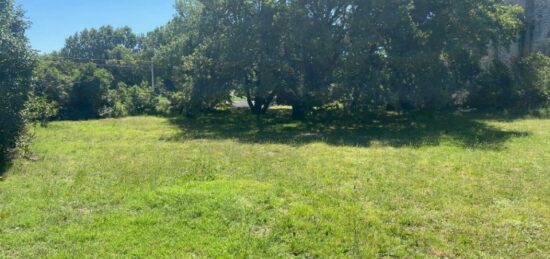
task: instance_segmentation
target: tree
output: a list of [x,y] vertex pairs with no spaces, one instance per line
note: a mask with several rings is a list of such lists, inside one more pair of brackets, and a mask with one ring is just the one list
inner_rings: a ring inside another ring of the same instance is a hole
[[65,45],[56,58],[64,62],[68,60],[79,63],[86,63],[90,62],[108,70],[114,76],[113,87],[122,82],[128,85],[141,84],[142,81],[148,81],[150,78],[150,63],[151,57],[147,57],[143,54],[142,47],[144,39],[135,35],[129,27],[114,28],[111,26],[103,26],[98,29],[86,29],[67,38]]
[[15,146],[17,139],[24,129],[24,119],[21,112],[27,99],[31,84],[32,71],[35,65],[35,54],[30,48],[25,34],[28,24],[23,18],[24,12],[19,8],[14,6],[13,0],[0,0],[0,126],[0,160],[4,159],[7,151]]
[[107,54],[108,59],[104,67],[112,74],[114,79],[113,84],[115,85],[122,82],[128,85],[133,85],[140,84],[144,81],[150,81],[150,63],[141,60],[141,55],[126,47],[119,45],[108,51]]
[[[224,33],[227,28],[224,23],[223,1],[209,0],[203,1],[179,1],[180,14],[182,14],[182,22],[186,23],[190,30],[190,34],[186,41],[193,46],[190,50],[190,53],[182,58],[181,75],[177,80],[180,84],[182,94],[181,98],[182,108],[188,116],[195,116],[198,112],[214,108],[217,105],[230,99],[233,75],[229,69],[227,45],[228,39],[228,35]],[[181,8],[193,8],[191,12],[184,12]]]
[[221,10],[227,10],[225,22],[228,39],[225,45],[228,57],[227,68],[233,76],[236,93],[246,98],[252,113],[257,115],[265,114],[278,94],[283,88],[285,82],[283,76],[286,65],[286,61],[284,53],[284,35],[286,28],[287,6],[285,1],[267,1],[257,0],[255,1],[246,1],[239,5],[228,2]]
[[290,1],[289,8],[287,31],[285,47],[286,59],[289,65],[289,69],[285,73],[288,83],[284,90],[284,101],[292,105],[292,118],[297,119],[304,119],[307,113],[316,107],[320,107],[329,102],[329,89],[335,82],[334,72],[341,64],[342,57],[345,53],[344,46],[346,18],[351,7],[349,1],[335,0],[300,0],[298,1]]
[[115,48],[121,46],[128,49],[133,50],[138,47],[138,38],[129,27],[114,28],[111,26],[103,26],[98,29],[87,29],[72,36],[67,39],[64,47],[61,51],[62,56],[82,61],[90,61],[103,62],[109,58],[109,52]]
[[155,73],[157,77],[162,79],[162,84],[159,86],[161,91],[171,94],[180,90],[183,83],[184,74],[182,64],[182,58],[191,54],[199,43],[199,40],[194,19],[196,16],[195,12],[198,12],[198,8],[194,5],[195,1],[189,1],[178,1],[177,8],[179,14],[166,24],[149,33],[142,39],[142,43],[140,55],[143,60],[153,60],[156,69]]
[[169,27],[181,28],[187,25],[185,32],[174,30],[169,33],[163,32],[164,46],[171,46],[169,52],[163,51],[160,55],[168,55],[171,64],[177,64],[178,57],[183,58],[183,68],[173,82],[182,86],[182,92],[188,108],[211,108],[224,101],[231,92],[246,98],[253,114],[264,114],[274,101],[293,106],[292,118],[302,119],[311,112],[332,103],[343,103],[349,112],[412,108],[419,109],[439,109],[453,106],[462,101],[483,71],[479,63],[491,47],[509,44],[517,34],[521,24],[518,18],[520,8],[495,0],[436,1],[430,0],[315,0],[280,1],[258,0],[191,0],[178,2],[180,15]]
[[365,109],[374,106],[385,106],[384,103],[395,108],[436,109],[451,107],[457,103],[456,96],[461,96],[470,91],[483,71],[479,64],[481,60],[492,46],[506,45],[511,43],[519,31],[521,24],[518,18],[521,11],[518,7],[507,4],[502,1],[486,0],[444,1],[423,0],[411,1],[390,0],[386,1],[377,0],[363,1],[353,1],[348,27],[347,50],[345,57],[346,69],[342,71],[342,76],[350,87],[346,99],[350,106]]
[[260,0],[246,1],[202,0],[195,28],[201,40],[193,55],[186,57],[187,78],[192,88],[192,99],[203,97],[209,99],[213,96],[220,97],[213,100],[212,104],[222,100],[232,91],[246,98],[253,114],[265,114],[274,100],[280,95],[279,101],[292,103],[295,118],[301,118],[305,115],[306,109],[318,105],[323,105],[325,91],[331,84],[332,70],[336,67],[343,50],[339,44],[345,35],[341,31],[343,24],[340,19],[346,9],[342,1],[272,1]]

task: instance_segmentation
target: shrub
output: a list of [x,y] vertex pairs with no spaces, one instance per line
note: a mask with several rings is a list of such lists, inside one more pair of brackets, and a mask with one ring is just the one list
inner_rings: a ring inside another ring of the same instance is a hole
[[478,78],[476,86],[470,92],[469,101],[469,105],[475,108],[505,110],[513,109],[521,112],[538,109],[550,105],[550,57],[540,53],[536,53],[520,59],[512,64],[511,66],[507,66],[497,61],[490,67]]
[[156,94],[152,88],[145,83],[140,85],[128,86],[124,83],[119,83],[115,89],[109,91],[107,102],[101,113],[101,117],[119,117],[141,115],[168,114],[171,110],[171,102],[165,97]]
[[25,110],[23,112],[24,118],[29,122],[34,123],[38,123],[42,126],[45,127],[50,120],[58,115],[59,108],[57,103],[50,101],[45,97],[41,96],[36,96],[31,94],[25,106]]
[[497,110],[510,108],[514,106],[514,103],[517,103],[517,95],[515,92],[515,82],[512,71],[504,64],[498,61],[496,61],[481,74],[470,91],[468,101],[469,106],[485,110],[490,109],[497,109]]
[[[44,96],[50,101],[58,103],[61,107],[68,103],[69,95],[74,77],[73,73],[79,71],[76,69],[70,69],[75,65],[67,61],[61,62],[54,62],[47,60],[50,56],[44,56],[40,61],[34,72],[33,81],[33,92],[38,96]],[[57,57],[51,56],[53,60]]]
[[518,98],[521,106],[530,109],[535,109],[550,104],[550,57],[540,53],[536,53],[519,60],[514,67]]
[[81,69],[79,74],[76,78],[69,95],[69,101],[66,107],[64,107],[64,112],[72,119],[84,119],[97,118],[101,117],[102,111],[108,104],[108,99],[109,89],[113,79],[112,75],[105,69],[97,68],[93,65],[86,65]]
[[155,110],[157,114],[162,115],[167,115],[171,113],[172,112],[171,108],[172,104],[171,104],[170,100],[165,97],[160,96],[156,98],[156,105]]
[[155,94],[152,88],[143,82],[141,85],[136,85],[129,87],[126,91],[126,99],[125,101],[127,109],[130,115],[155,114],[156,110],[156,100]]
[[101,117],[116,118],[124,117],[128,116],[128,112],[125,105],[121,101],[117,100],[115,102],[108,106],[106,106],[101,110],[100,115]]

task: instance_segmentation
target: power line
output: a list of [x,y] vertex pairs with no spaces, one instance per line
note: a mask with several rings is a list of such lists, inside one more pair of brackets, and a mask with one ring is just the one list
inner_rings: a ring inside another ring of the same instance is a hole
[[[90,62],[92,63],[97,61],[101,62],[116,61],[123,61],[119,59],[104,59],[86,58],[82,58],[62,57],[43,57],[40,59],[45,60],[60,61],[62,60],[67,61],[65,60],[77,61]],[[154,62],[150,60],[134,59],[134,61],[145,63],[154,63]]]
[[[42,59],[46,61],[57,62],[63,62],[69,60],[73,61],[74,63],[81,64],[93,64],[98,66],[111,67],[130,68],[134,68],[138,66],[143,67],[148,67],[155,63],[150,61],[149,60],[146,64],[145,62],[132,65],[125,62],[123,63],[125,64],[118,64],[120,60],[116,60],[117,64],[109,63],[103,63],[92,61],[91,60],[87,61],[80,59],[78,59],[82,61],[76,61],[75,63],[74,59]],[[116,61],[114,60],[108,60],[111,61]]]
[[[155,85],[155,67],[153,61],[137,60],[132,60],[135,61],[142,62],[142,64],[136,65],[117,64],[107,63],[110,61],[116,61],[117,63],[123,60],[111,59],[85,59],[81,58],[59,57],[51,58],[47,56],[46,58],[42,58],[42,60],[54,62],[61,62],[69,60],[79,64],[93,64],[99,67],[108,68],[128,68],[133,69],[137,67],[146,68],[150,68],[151,78],[151,84],[154,89]],[[100,63],[96,61],[102,61],[105,63]]]

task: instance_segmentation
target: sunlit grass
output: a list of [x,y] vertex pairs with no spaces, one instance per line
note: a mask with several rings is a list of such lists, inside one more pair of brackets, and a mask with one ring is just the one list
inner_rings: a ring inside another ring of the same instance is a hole
[[192,257],[291,257],[529,257],[539,258],[550,256],[550,120],[538,119],[499,120],[467,115],[394,116],[370,118],[365,122],[304,123],[287,120],[287,116],[273,115],[260,119],[251,116],[226,112],[206,115],[196,120],[138,117],[80,122],[54,122],[47,128],[39,128],[32,150],[38,161],[19,159],[5,174],[0,186],[0,257]]

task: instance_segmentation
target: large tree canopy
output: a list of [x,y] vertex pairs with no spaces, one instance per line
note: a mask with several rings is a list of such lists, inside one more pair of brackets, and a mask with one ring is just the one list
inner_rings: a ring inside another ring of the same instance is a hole
[[430,0],[403,1],[399,0],[310,0],[287,1],[248,0],[244,1],[218,0],[179,1],[191,11],[179,21],[196,20],[186,33],[193,36],[194,44],[177,44],[176,48],[184,46],[194,46],[192,54],[182,57],[191,107],[212,106],[224,100],[224,96],[233,91],[247,99],[253,113],[263,114],[274,100],[292,105],[294,118],[303,118],[307,113],[333,102],[340,102],[353,111],[392,107],[439,108],[452,106],[460,101],[455,97],[469,88],[482,72],[478,61],[488,54],[489,47],[509,44],[515,37],[521,25],[519,18],[521,8],[495,0],[436,1]]

